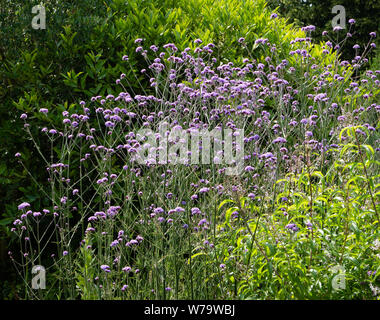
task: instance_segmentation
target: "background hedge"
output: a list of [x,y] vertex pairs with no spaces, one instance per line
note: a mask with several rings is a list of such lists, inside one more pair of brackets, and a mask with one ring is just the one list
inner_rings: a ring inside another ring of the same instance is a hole
[[[363,48],[367,44],[369,37],[369,33],[375,31],[379,35],[380,27],[380,22],[378,18],[380,15],[380,1],[374,0],[362,1],[364,0],[267,0],[268,7],[272,9],[277,9],[282,16],[289,18],[289,21],[301,26],[304,25],[316,25],[316,32],[312,39],[317,42],[327,39],[321,36],[324,30],[331,31],[332,27],[331,23],[333,18],[336,14],[332,13],[332,8],[336,5],[343,5],[346,11],[346,33],[349,29],[348,19],[354,19],[356,22],[352,29],[353,37],[347,41],[342,51],[342,58],[350,60],[356,55],[352,45],[358,44]],[[376,44],[379,44],[378,37],[375,40]],[[379,60],[372,55],[371,58],[375,60]]]

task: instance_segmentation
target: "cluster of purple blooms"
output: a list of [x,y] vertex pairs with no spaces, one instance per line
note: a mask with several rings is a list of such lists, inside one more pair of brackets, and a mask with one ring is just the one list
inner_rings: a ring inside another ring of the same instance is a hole
[[287,229],[294,232],[297,232],[299,229],[295,223],[292,223],[288,224],[284,227]]

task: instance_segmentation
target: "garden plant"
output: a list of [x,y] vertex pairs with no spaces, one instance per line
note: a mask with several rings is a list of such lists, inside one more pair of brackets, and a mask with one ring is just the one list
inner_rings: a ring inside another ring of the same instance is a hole
[[[107,52],[116,61],[106,60],[103,52],[92,51],[83,56],[84,67],[61,74],[67,91],[79,93],[71,103],[37,103],[38,90],[14,103],[19,110],[17,122],[28,147],[12,154],[16,169],[30,180],[38,196],[30,201],[27,196],[9,205],[17,212],[6,223],[15,243],[8,256],[22,282],[16,294],[23,299],[354,299],[379,299],[380,287],[380,158],[379,113],[380,71],[368,67],[368,55],[375,50],[376,31],[368,34],[368,43],[349,61],[340,58],[340,47],[350,35],[338,28],[324,32],[325,41],[317,45],[311,41],[316,28],[312,25],[299,28],[287,25],[284,19],[266,9],[264,1],[245,1],[239,5],[227,0],[222,2],[230,8],[219,15],[255,7],[255,23],[267,22],[258,28],[259,33],[249,32],[254,26],[247,23],[245,29],[235,25],[243,20],[227,16],[231,29],[223,35],[206,15],[197,37],[185,38],[184,31],[174,28],[174,36],[163,42],[145,31],[128,40],[128,52]],[[66,27],[61,45],[75,47],[73,29]],[[43,269],[46,280],[43,290],[35,290],[33,277]],[[194,22],[191,17],[191,6],[202,5],[203,1],[189,1],[189,6],[179,1],[187,13],[189,25]],[[124,1],[113,1],[108,12],[110,21]],[[179,6],[164,17],[179,15],[183,9]],[[120,38],[125,37],[129,26],[118,30]],[[157,17],[149,20],[159,19],[164,10],[157,9]],[[24,58],[34,64],[33,56],[26,54]],[[349,25],[355,29],[355,19],[350,19]],[[295,31],[284,33],[281,26]],[[127,23],[120,18],[114,25]],[[224,10],[223,6],[215,6],[214,10]],[[30,162],[40,165],[36,171]],[[241,13],[235,17],[249,17]]]

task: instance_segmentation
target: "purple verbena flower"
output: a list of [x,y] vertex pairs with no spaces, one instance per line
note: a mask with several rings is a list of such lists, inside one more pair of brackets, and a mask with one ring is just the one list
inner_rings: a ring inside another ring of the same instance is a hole
[[110,267],[107,265],[101,265],[101,267],[100,268],[107,273],[111,272]]
[[30,205],[30,204],[26,202],[21,203],[18,207],[18,210],[20,210],[24,209],[31,206]]
[[285,143],[288,141],[286,139],[282,137],[280,137],[276,138],[274,141],[273,139],[273,143]]

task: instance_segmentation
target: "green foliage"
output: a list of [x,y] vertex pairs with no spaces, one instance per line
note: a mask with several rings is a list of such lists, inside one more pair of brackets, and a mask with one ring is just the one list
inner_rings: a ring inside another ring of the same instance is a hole
[[[325,175],[311,166],[298,175],[290,174],[276,182],[276,202],[272,202],[273,196],[252,200],[243,197],[238,201],[226,200],[221,203],[219,209],[232,202],[235,206],[228,208],[224,214],[224,222],[219,225],[220,232],[216,247],[219,257],[223,257],[229,279],[224,285],[229,286],[230,294],[245,299],[373,299],[371,288],[379,285],[378,273],[380,269],[378,246],[374,244],[379,240],[380,180],[380,162],[376,160],[373,148],[359,141],[356,130],[367,130],[363,127],[348,127],[341,130],[340,137],[347,135],[350,139],[340,145],[340,152],[332,149],[328,151],[338,153],[338,159]],[[336,276],[345,278],[345,288],[333,287]],[[238,212],[238,219],[232,219],[230,215],[233,211]],[[367,271],[376,271],[376,276],[369,275]],[[293,231],[288,226],[295,226],[297,231]]]
[[371,62],[371,66],[372,70],[380,70],[380,51],[378,50],[377,49],[376,55],[372,58]]
[[80,249],[79,261],[77,262],[76,279],[77,279],[76,286],[80,295],[81,299],[86,300],[92,300],[98,298],[98,292],[99,288],[91,282],[94,278],[95,270],[94,266],[94,262],[96,258],[94,255],[94,250],[91,248],[92,242],[89,236],[90,235],[86,235],[85,240],[82,245]]

